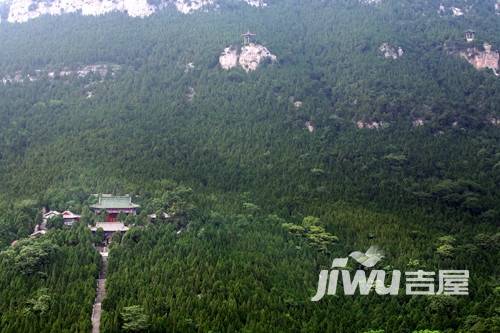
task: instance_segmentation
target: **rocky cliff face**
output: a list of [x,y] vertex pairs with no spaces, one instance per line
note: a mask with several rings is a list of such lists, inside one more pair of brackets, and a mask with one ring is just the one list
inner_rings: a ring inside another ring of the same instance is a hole
[[251,44],[243,47],[241,51],[239,58],[239,63],[242,68],[247,72],[256,70],[261,62],[267,60],[271,60],[269,61],[274,62],[277,60],[276,56],[271,53],[267,48],[261,45],[257,44]]
[[225,48],[219,58],[219,63],[223,69],[228,70],[235,67],[239,66],[247,72],[256,70],[258,68],[259,64],[266,60],[273,62],[277,61],[277,57],[270,52],[267,48],[259,44],[250,43],[252,44],[243,46],[240,53],[238,55],[238,50],[233,46]]
[[[3,18],[12,23],[19,22],[25,22],[31,19],[44,15],[60,15],[66,13],[74,13],[78,12],[84,15],[102,15],[114,11],[127,13],[129,16],[138,17],[143,17],[148,16],[161,9],[169,6],[173,6],[179,11],[185,14],[212,6],[216,6],[218,0],[161,0],[153,2],[149,0],[8,0],[3,4],[2,13]],[[264,7],[268,5],[263,0],[239,0],[254,7]]]
[[41,80],[52,80],[59,79],[59,80],[75,78],[83,78],[91,75],[95,75],[95,79],[103,79],[109,75],[111,77],[115,76],[117,72],[121,69],[121,66],[116,64],[92,64],[83,66],[70,68],[69,67],[46,69],[48,68],[42,68],[29,72],[19,70],[12,73],[8,73],[0,77],[0,82],[4,85],[16,83],[18,84],[22,83],[33,82]]
[[238,62],[238,51],[235,47],[231,46],[224,49],[219,58],[219,63],[223,69],[228,70],[237,66]]
[[181,13],[188,14],[195,11],[199,10],[205,7],[211,6],[215,5],[214,0],[175,0],[173,2],[177,10],[181,12]]
[[485,43],[483,47],[484,51],[477,48],[469,48],[464,51],[460,52],[460,56],[464,58],[478,70],[483,69],[491,69],[498,77],[500,74],[499,69],[500,55],[497,50],[492,50],[492,45]]
[[147,0],[82,0],[55,0],[51,1],[13,0],[10,5],[7,21],[12,22],[24,22],[42,15],[60,15],[64,13],[70,13],[81,12],[82,15],[100,15],[114,11],[126,12],[131,16],[135,16],[142,17],[150,15],[155,11],[154,7],[148,4]]

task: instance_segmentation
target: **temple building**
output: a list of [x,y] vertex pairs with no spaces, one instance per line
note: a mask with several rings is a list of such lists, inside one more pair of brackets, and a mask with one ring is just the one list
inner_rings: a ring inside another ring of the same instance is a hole
[[54,217],[62,215],[61,214],[61,213],[57,211],[49,211],[43,214],[43,222],[45,222],[46,223],[49,219]]
[[136,204],[132,203],[132,199],[130,195],[119,196],[115,196],[110,194],[100,194],[98,197],[98,202],[95,204],[90,206],[90,208],[94,213],[98,215],[105,211],[106,216],[105,219],[106,220],[101,222],[124,222],[118,220],[118,214],[132,215],[136,215],[137,211],[140,206]]
[[97,221],[94,226],[89,226],[92,232],[97,232],[100,228],[104,233],[104,243],[108,245],[114,233],[123,233],[129,230],[129,227],[125,226],[124,221],[119,220],[119,214],[132,215],[137,215],[137,211],[140,206],[136,204],[132,203],[132,199],[130,195],[118,196],[107,194],[98,194],[98,203],[90,205],[90,209],[97,215],[101,215],[104,211],[105,213],[104,221]]
[[70,211],[65,211],[61,213],[64,223],[64,225],[71,226],[75,223],[80,221],[81,216],[76,214],[75,214]]
[[48,212],[43,214],[42,220],[42,224],[39,226],[41,230],[45,230],[48,220],[55,217],[61,216],[65,225],[68,226],[72,226],[72,225],[80,220],[81,216],[74,213],[68,210],[67,210],[63,212],[62,213],[57,211],[50,211]]

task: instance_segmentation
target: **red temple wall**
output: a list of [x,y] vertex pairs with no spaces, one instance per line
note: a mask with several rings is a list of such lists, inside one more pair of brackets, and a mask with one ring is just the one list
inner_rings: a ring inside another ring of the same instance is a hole
[[107,214],[106,218],[106,222],[116,222],[118,219],[118,214],[116,213],[111,213]]

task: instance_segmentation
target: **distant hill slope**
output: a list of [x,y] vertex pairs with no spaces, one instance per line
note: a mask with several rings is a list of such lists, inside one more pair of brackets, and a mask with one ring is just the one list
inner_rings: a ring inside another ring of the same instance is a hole
[[[64,252],[56,252],[35,276],[19,277],[14,264],[24,262],[19,254],[37,251],[39,241],[18,242],[21,247],[11,247],[12,242],[31,234],[41,207],[82,212],[91,193],[134,193],[143,210],[138,220],[145,225],[131,230],[110,252],[109,297],[103,304],[103,332],[122,332],[122,308],[139,304],[150,317],[153,332],[238,331],[361,332],[385,328],[386,332],[410,332],[427,329],[471,333],[498,331],[497,299],[498,225],[500,218],[500,81],[494,70],[500,44],[500,18],[495,11],[495,1],[336,0],[332,1],[275,0],[258,9],[237,1],[221,1],[186,16],[173,5],[145,17],[130,17],[121,6],[104,15],[79,15],[78,10],[62,15],[41,15],[33,8],[36,19],[10,24],[5,6],[0,32],[0,247],[1,283],[6,297],[0,299],[0,332],[88,331],[95,285],[91,273],[96,271],[88,230],[56,232],[51,236]],[[329,269],[333,260],[375,244],[387,251],[381,268],[406,270],[471,269],[470,297],[328,297],[321,303],[311,303],[320,269]],[[167,209],[189,210],[178,231],[171,225],[151,225],[146,215]],[[55,300],[46,317],[33,313],[26,317],[26,302],[48,296]],[[88,238],[88,249],[79,245],[78,237]],[[147,8],[161,8],[160,3],[142,3]],[[475,31],[473,41],[466,40],[466,31]],[[251,32],[251,40],[243,42],[242,33]],[[193,203],[186,202],[183,195],[193,193]]]
[[[95,17],[71,14],[54,17],[47,16],[22,24],[1,24],[0,77],[5,79],[0,86],[0,174],[6,193],[37,193],[62,184],[90,186],[95,178],[146,181],[152,178],[176,175],[179,179],[227,189],[233,186],[259,188],[269,177],[287,184],[288,172],[277,176],[274,172],[279,165],[311,186],[317,183],[318,173],[335,174],[354,192],[364,197],[375,169],[379,170],[378,179],[395,179],[385,163],[395,164],[395,170],[402,170],[399,181],[411,180],[407,186],[399,185],[405,196],[426,193],[443,178],[468,178],[486,187],[483,212],[493,207],[497,190],[490,179],[495,179],[497,158],[495,146],[499,130],[500,79],[490,70],[477,70],[460,55],[460,50],[482,47],[484,41],[491,43],[493,51],[499,48],[500,23],[494,12],[494,2],[468,2],[473,6],[463,17],[441,14],[438,2],[384,1],[379,4],[347,1],[324,3],[313,1],[305,3],[291,0],[273,4],[260,11],[228,4],[223,9],[189,16],[168,9],[143,19],[131,18],[117,13]],[[238,67],[225,72],[219,63],[219,56],[227,45],[242,46],[241,34],[248,30],[256,33],[255,41],[267,47],[276,56],[277,62],[260,64],[255,72],[247,73]],[[103,76],[98,73],[78,74],[83,68],[120,68]],[[464,32],[474,28],[476,40],[470,44],[465,41]],[[351,168],[332,161],[332,155],[346,162],[353,159]],[[441,161],[442,169],[429,167],[432,160]],[[419,167],[407,168],[402,166],[418,162]],[[397,197],[402,193],[389,191],[388,195]],[[417,153],[408,151],[410,143]]]
[[[489,60],[500,45],[500,23],[494,11],[494,1],[468,2],[472,7],[462,17],[440,13],[438,2],[383,1],[379,4],[345,1],[329,3],[287,1],[272,3],[261,11],[227,3],[223,9],[191,15],[165,10],[140,20],[117,13],[94,17],[75,14],[42,17],[22,24],[0,25],[0,176],[4,197],[40,194],[50,188],[77,186],[94,192],[95,179],[101,179],[103,190],[111,183],[143,183],[157,178],[170,177],[222,190],[252,188],[273,192],[266,184],[272,180],[294,192],[288,183],[292,174],[298,185],[322,195],[347,195],[364,200],[374,195],[385,205],[387,197],[412,203],[427,199],[435,186],[446,180],[461,193],[445,207],[455,205],[479,215],[498,207],[496,180],[500,163],[496,146],[500,130],[500,80],[491,69],[477,70],[468,60],[479,66],[484,42],[490,43]],[[247,73],[241,68],[223,69],[219,62],[221,53],[227,46],[242,47],[242,33],[249,30],[255,33],[254,40],[276,55],[276,61],[263,61],[255,71]],[[374,181],[398,184],[371,195]],[[467,43],[464,34],[469,28],[475,30],[475,40]],[[480,187],[464,185],[459,180],[472,181]]]

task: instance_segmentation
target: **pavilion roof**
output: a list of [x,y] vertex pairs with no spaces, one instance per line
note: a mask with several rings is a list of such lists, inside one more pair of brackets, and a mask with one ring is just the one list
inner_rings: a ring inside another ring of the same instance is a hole
[[54,216],[58,216],[62,214],[61,213],[57,211],[50,211],[44,214],[43,215],[44,218],[49,218]]
[[115,196],[110,194],[101,194],[99,196],[98,203],[90,206],[91,208],[98,209],[110,209],[114,208],[116,209],[137,208],[141,207],[139,205],[132,203],[132,199],[130,195],[119,196]]
[[97,231],[96,230],[101,228],[105,232],[124,232],[129,230],[129,228],[122,223],[120,222],[96,222],[96,225],[89,228],[93,231]]
[[64,219],[78,219],[82,216],[72,213],[74,212],[69,211],[65,211],[61,213]]

